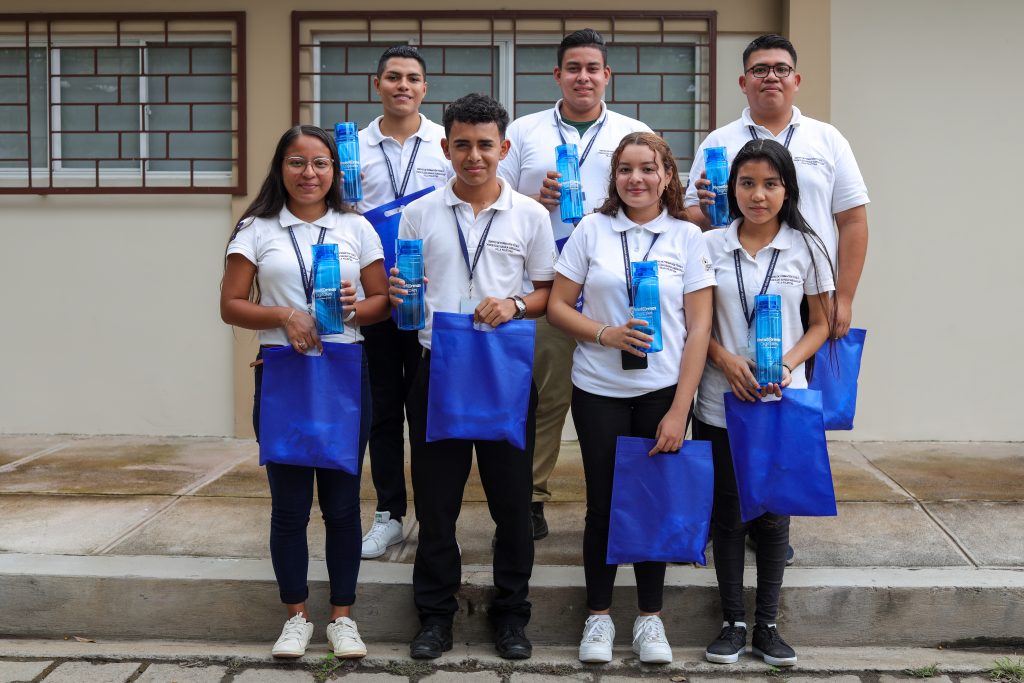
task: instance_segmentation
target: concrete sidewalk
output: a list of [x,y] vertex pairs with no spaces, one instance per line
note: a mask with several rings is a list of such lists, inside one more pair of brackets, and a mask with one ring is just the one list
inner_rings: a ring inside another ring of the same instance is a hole
[[[145,619],[115,627],[99,616],[106,600],[157,616],[167,638],[233,637],[232,620],[276,634],[280,618],[268,555],[269,494],[254,442],[222,439],[37,436],[0,436],[0,592],[14,620],[0,615],[0,634],[53,635],[57,631],[118,637],[161,637]],[[833,518],[794,518],[792,537],[798,560],[787,572],[782,604],[788,639],[818,645],[906,644],[1024,640],[1024,444],[976,443],[831,443],[830,450],[840,514]],[[566,442],[552,481],[555,497],[546,510],[552,534],[536,544],[536,565],[531,596],[536,608],[532,632],[536,641],[566,644],[576,637],[584,616],[581,551],[584,504],[582,468],[576,443]],[[373,638],[401,642],[416,628],[409,586],[417,530],[411,513],[406,519],[406,542],[392,547],[382,559],[362,563],[359,610],[360,628]],[[488,639],[481,610],[488,600],[491,522],[475,470],[468,485],[458,531],[465,566],[459,626],[473,638]],[[708,568],[681,566],[669,568],[666,622],[678,643],[703,643],[718,620],[712,553]],[[310,528],[312,603],[326,604],[322,524],[314,506]],[[626,630],[632,614],[632,571],[620,570],[616,604]],[[374,500],[368,469],[363,475],[363,526],[372,519]],[[195,608],[209,602],[213,623],[196,631]],[[25,613],[40,614],[38,625],[23,623]]]

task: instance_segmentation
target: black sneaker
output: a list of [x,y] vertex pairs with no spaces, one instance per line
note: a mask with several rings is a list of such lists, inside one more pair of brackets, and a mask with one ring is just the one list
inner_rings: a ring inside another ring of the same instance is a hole
[[531,502],[531,516],[533,532],[533,540],[539,540],[545,538],[549,533],[548,525],[544,516],[544,502]]
[[532,657],[532,644],[526,636],[524,626],[505,624],[496,627],[495,643],[496,649],[500,657],[513,660],[526,659]]
[[453,646],[452,629],[450,625],[439,624],[435,623],[423,626],[410,645],[410,657],[414,659],[435,659],[441,656],[443,652],[451,650]]
[[[757,547],[757,541],[756,534],[752,526],[748,531],[746,539],[746,543],[749,548],[756,553]],[[786,559],[785,562],[786,566],[790,566],[794,564],[795,560],[795,553],[793,547],[787,543]]]
[[721,631],[717,638],[706,648],[705,657],[709,662],[723,664],[730,664],[738,662],[739,654],[745,649],[747,630],[744,622],[725,622]]
[[797,654],[780,636],[775,625],[769,625],[758,623],[754,627],[752,639],[752,654],[763,658],[764,662],[773,666],[791,666],[797,663]]

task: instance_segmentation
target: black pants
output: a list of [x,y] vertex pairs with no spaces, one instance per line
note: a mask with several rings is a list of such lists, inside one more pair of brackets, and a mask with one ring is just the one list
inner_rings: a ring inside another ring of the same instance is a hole
[[[659,423],[671,406],[676,390],[674,386],[630,398],[606,397],[589,393],[574,386],[571,407],[580,445],[586,481],[587,502],[583,548],[588,609],[595,611],[610,609],[617,566],[606,564],[616,445],[617,436],[654,438]],[[657,612],[661,611],[666,564],[662,562],[641,562],[633,565],[637,588],[638,609],[643,612]]]
[[789,535],[790,517],[767,513],[748,523],[741,522],[739,500],[727,431],[694,419],[693,439],[711,441],[714,466],[714,498],[712,520],[712,536],[715,567],[724,619],[728,621],[745,621],[745,610],[743,600],[744,546],[748,529],[754,526],[757,536],[757,549],[756,553],[757,579],[755,621],[759,623],[774,623],[777,617],[780,592],[783,578]]
[[536,390],[532,387],[527,423],[527,450],[516,449],[506,441],[488,441],[446,440],[427,443],[425,439],[429,380],[429,356],[427,352],[421,363],[409,395],[408,406],[412,455],[411,470],[419,532],[413,579],[414,599],[423,625],[437,623],[450,625],[458,606],[455,596],[461,582],[461,557],[456,541],[456,522],[461,510],[464,488],[470,472],[474,447],[490,514],[496,525],[493,574],[497,595],[490,608],[490,615],[495,624],[525,625],[529,621],[531,605],[527,598],[534,556],[530,511],[532,491],[532,462],[530,456],[535,429]]
[[391,319],[360,328],[365,337],[364,346],[368,362],[372,395],[372,420],[369,439],[371,474],[377,497],[376,511],[389,511],[391,519],[403,519],[407,510],[407,497],[404,468],[405,454],[403,437],[406,399],[420,360],[422,348],[419,344],[416,331],[399,330]]

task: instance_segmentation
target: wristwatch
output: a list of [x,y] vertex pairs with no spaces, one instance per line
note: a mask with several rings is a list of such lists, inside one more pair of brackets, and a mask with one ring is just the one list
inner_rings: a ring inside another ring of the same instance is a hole
[[510,297],[507,297],[515,302],[516,311],[512,318],[515,320],[520,320],[526,318],[527,307],[523,298],[518,295],[514,295]]

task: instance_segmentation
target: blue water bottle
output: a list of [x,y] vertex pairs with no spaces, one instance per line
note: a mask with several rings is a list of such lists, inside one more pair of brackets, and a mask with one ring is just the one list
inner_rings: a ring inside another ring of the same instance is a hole
[[399,271],[399,277],[405,282],[404,289],[408,292],[402,297],[402,303],[398,308],[396,314],[398,328],[404,330],[417,330],[425,328],[425,302],[423,296],[423,275],[422,240],[409,240],[397,239],[396,244],[396,265]]
[[645,321],[646,325],[637,329],[653,337],[650,347],[645,350],[646,354],[663,350],[661,327],[661,311],[657,261],[643,261],[641,262],[631,262],[633,300],[632,317]]
[[355,203],[362,200],[363,196],[360,174],[360,161],[357,124],[353,122],[340,122],[335,124],[335,139],[340,162],[340,168],[344,175],[343,182],[343,200],[348,203]]
[[577,148],[575,144],[564,144],[556,147],[556,169],[560,175],[561,188],[560,193],[560,213],[562,223],[577,224],[583,216],[583,195]]
[[314,284],[313,294],[315,317],[317,330],[320,335],[340,334],[344,333],[343,313],[340,298],[340,267],[337,244],[313,244],[312,249],[312,268]]
[[782,332],[781,297],[775,293],[755,296],[755,330],[756,378],[759,385],[780,383],[782,379]]
[[714,205],[708,206],[708,212],[712,226],[719,227],[729,226],[730,220],[730,215],[728,199],[728,180],[729,172],[728,168],[727,151],[725,147],[710,147],[704,149],[705,169],[705,175],[712,185],[709,189],[716,193]]

